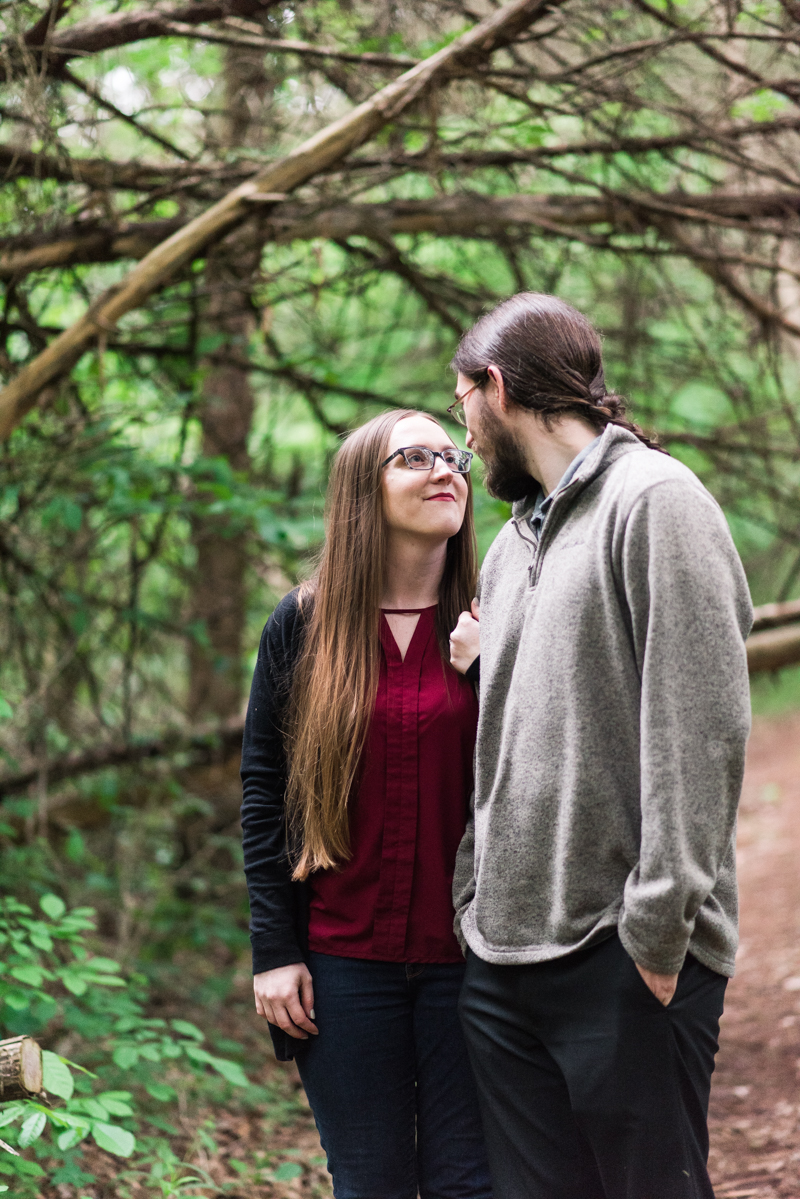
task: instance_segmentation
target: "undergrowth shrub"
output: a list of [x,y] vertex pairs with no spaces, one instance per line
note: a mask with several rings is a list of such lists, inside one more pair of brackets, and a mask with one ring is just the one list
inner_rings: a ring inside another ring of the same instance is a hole
[[[48,893],[39,900],[40,913],[12,897],[0,897],[0,1020],[3,1036],[33,1035],[49,1046],[43,1050],[44,1095],[0,1103],[0,1187],[23,1199],[35,1195],[42,1180],[81,1187],[95,1180],[83,1167],[81,1148],[88,1140],[119,1158],[132,1159],[127,1173],[163,1196],[185,1193],[189,1185],[210,1185],[196,1169],[189,1176],[171,1148],[167,1134],[176,1130],[151,1109],[174,1102],[187,1082],[213,1072],[226,1086],[248,1087],[248,1079],[238,1061],[211,1053],[205,1046],[205,1034],[189,1021],[147,1017],[148,988],[143,975],[124,976],[117,961],[91,952],[89,939],[96,929],[93,908],[68,908],[58,896]],[[142,1135],[142,1121],[158,1133]],[[69,1046],[70,1057],[59,1051]]]

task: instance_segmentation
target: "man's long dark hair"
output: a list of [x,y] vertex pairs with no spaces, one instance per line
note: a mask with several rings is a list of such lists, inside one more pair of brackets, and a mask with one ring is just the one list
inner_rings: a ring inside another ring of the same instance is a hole
[[601,433],[609,423],[627,429],[650,448],[666,452],[636,424],[627,419],[625,398],[606,389],[600,337],[590,321],[573,307],[556,297],[542,293],[521,292],[502,302],[481,318],[462,338],[451,364],[453,371],[462,373],[482,388],[489,382],[488,366],[496,365],[502,374],[508,398],[513,403],[540,415],[547,425],[565,415],[581,417]]

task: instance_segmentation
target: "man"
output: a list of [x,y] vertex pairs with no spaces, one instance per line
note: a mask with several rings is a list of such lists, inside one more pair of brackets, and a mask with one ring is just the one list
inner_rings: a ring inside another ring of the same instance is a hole
[[[733,972],[737,933],[734,833],[750,714],[745,642],[752,614],[747,584],[724,517],[698,479],[626,420],[623,399],[606,391],[598,334],[581,314],[553,297],[524,292],[498,306],[465,335],[455,356],[456,398],[468,428],[467,444],[484,459],[490,493],[514,503],[513,514],[485,558],[480,591],[480,717],[476,755],[475,818],[459,851],[455,882],[456,926],[469,960],[460,1009],[479,1088],[497,1199],[714,1199],[707,1173],[707,1106],[726,981]],[[466,666],[476,621],[465,612],[453,636],[454,661]]]

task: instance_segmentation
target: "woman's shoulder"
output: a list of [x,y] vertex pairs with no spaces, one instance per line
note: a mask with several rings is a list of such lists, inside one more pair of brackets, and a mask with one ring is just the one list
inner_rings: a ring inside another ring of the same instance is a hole
[[282,598],[271,614],[264,628],[261,641],[262,647],[273,651],[282,651],[286,653],[298,648],[313,602],[313,593],[306,583],[293,589]]

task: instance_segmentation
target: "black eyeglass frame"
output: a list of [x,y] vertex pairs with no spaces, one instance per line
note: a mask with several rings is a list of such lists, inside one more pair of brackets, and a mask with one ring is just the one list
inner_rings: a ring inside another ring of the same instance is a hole
[[[436,457],[440,457],[451,472],[465,475],[471,472],[471,462],[474,456],[471,452],[453,447],[455,452],[462,456],[462,460],[466,459],[466,470],[454,470],[444,457],[444,453],[453,451],[435,451],[423,446],[408,446],[399,448],[381,463],[381,469],[390,463],[397,455],[403,455],[407,467],[412,470],[431,470],[435,464]],[[433,459],[428,466],[412,466],[405,456],[406,452],[411,450],[421,450],[431,455]]]

